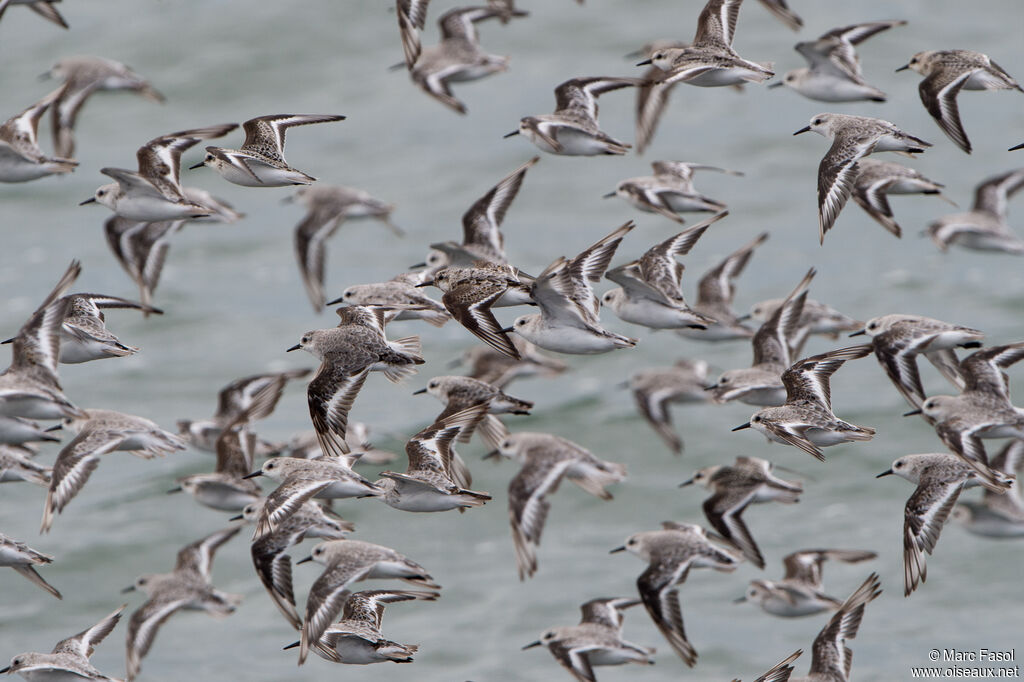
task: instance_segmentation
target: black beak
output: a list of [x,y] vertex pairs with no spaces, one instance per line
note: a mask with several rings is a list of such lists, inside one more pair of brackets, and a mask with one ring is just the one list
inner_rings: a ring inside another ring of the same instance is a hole
[[913,410],[903,413],[903,417],[913,416],[922,414],[922,409],[917,409]]
[[514,327],[510,326],[511,327],[502,328],[499,332],[505,334],[509,333],[514,332]]
[[896,69],[895,72],[899,72],[910,69],[910,64],[908,63]]
[[876,478],[879,478],[894,474],[894,472],[891,468],[877,475],[876,474]]
[[0,669],[0,674],[4,674],[9,672],[11,668],[10,666],[9,666],[2,669]]
[[709,386],[704,387],[703,391],[711,391],[716,389],[717,385],[718,384],[714,384]]
[[288,650],[300,646],[300,643],[301,642],[297,641],[293,643],[282,648],[284,649],[281,650]]
[[427,263],[426,262],[422,262],[413,265],[408,268],[411,270],[423,268],[427,267]]
[[626,548],[624,545],[613,549],[609,552],[610,554],[615,553],[622,552],[626,550]]
[[866,335],[867,331],[863,329],[849,334],[849,337],[854,337],[862,335]]
[[738,604],[746,602],[747,600],[746,596],[742,596],[738,598],[733,600],[733,604]]
[[183,491],[181,486],[177,486],[177,487],[167,490],[166,493],[169,494],[179,493]]
[[290,352],[301,349],[301,344],[297,344],[287,349],[286,348],[286,352]]
[[542,644],[540,640],[537,640],[522,647],[521,650],[525,650],[539,646]]
[[92,203],[96,203],[96,201],[95,197],[91,197],[91,198],[85,200],[79,203],[80,206]]
[[494,449],[483,456],[482,459],[487,460],[485,459],[497,458],[500,456],[499,449]]
[[645,66],[650,65],[653,63],[651,59],[646,59],[637,63],[636,62],[636,66]]
[[612,198],[616,196],[617,194],[616,190],[602,195],[602,198]]
[[784,85],[784,81],[779,81],[766,86],[769,88],[776,88],[781,87]]
[[[431,286],[433,286],[435,282],[434,280],[431,280],[423,282],[413,286],[416,288],[423,288]],[[425,263],[424,266],[426,265]]]
[[297,565],[309,562],[311,562],[313,559],[312,555],[310,555],[305,558],[300,560],[296,562]]
[[793,133],[794,136],[797,135],[807,132],[808,132],[812,129],[809,125]]
[[413,392],[413,395],[417,395],[427,393],[427,388],[423,388]]
[[749,428],[751,428],[751,424],[752,423],[748,422],[731,429],[733,432]]
[[0,341],[0,345],[10,344],[14,342],[14,337],[8,339],[1,342]]
[[48,433],[52,432],[63,429],[62,428],[62,424],[59,423],[46,429],[44,431]]
[[205,165],[205,161],[201,162],[189,167],[189,170],[192,170],[200,168],[204,166]]
[[742,322],[751,319],[752,315],[750,313],[746,313],[746,314],[741,315],[736,318],[738,322]]
[[124,594],[132,592],[136,589],[134,585],[121,589],[121,593]]
[[519,135],[519,131],[515,130],[503,136],[503,140],[509,138],[513,136]]
[[337,305],[343,303],[344,296],[335,299],[327,302],[325,305],[329,306],[333,305]]
[[680,488],[688,486],[694,483],[694,479],[692,478],[691,478],[679,484]]
[[254,478],[260,476],[264,475],[263,474],[262,470],[259,470],[246,475],[241,478],[245,479],[249,479]]
[[242,520],[244,519],[244,515],[239,514],[241,515],[234,516],[229,518],[229,521],[237,521]]

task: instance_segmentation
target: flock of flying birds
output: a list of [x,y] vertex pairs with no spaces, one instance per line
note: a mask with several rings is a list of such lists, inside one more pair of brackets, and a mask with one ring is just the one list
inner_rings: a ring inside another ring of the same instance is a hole
[[[213,418],[180,421],[174,434],[146,418],[76,405],[61,391],[58,366],[138,353],[106,327],[104,311],[117,308],[162,315],[153,300],[171,237],[190,221],[239,221],[245,216],[222,200],[180,182],[181,156],[196,144],[233,133],[237,123],[220,124],[161,135],[138,148],[137,169],[101,168],[111,180],[86,201],[111,210],[105,232],[115,257],[139,288],[139,300],[71,291],[82,267],[74,261],[10,342],[13,361],[0,376],[0,481],[32,483],[46,489],[40,532],[45,534],[94,474],[105,454],[120,450],[148,459],[191,447],[216,454],[215,471],[183,477],[175,489],[239,521],[181,548],[172,572],[140,576],[131,587],[148,598],[127,620],[126,680],[136,678],[163,622],[180,609],[233,614],[242,598],[214,588],[210,571],[216,550],[251,523],[253,569],[283,617],[282,636],[297,630],[300,665],[312,653],[339,664],[410,662],[418,646],[386,640],[380,625],[387,604],[438,600],[442,592],[425,567],[389,547],[347,537],[355,528],[331,510],[332,499],[372,498],[405,512],[467,511],[493,500],[489,493],[472,489],[472,473],[454,448],[478,433],[495,455],[522,465],[508,486],[509,515],[519,579],[534,575],[551,496],[565,478],[600,499],[611,499],[607,488],[626,479],[626,469],[561,436],[509,430],[498,415],[528,415],[534,403],[505,391],[514,378],[563,373],[567,365],[547,353],[587,355],[632,348],[638,340],[602,327],[602,306],[632,325],[706,341],[750,340],[752,363],[711,377],[703,360],[637,372],[628,381],[639,410],[673,453],[684,450],[669,413],[669,404],[738,401],[758,409],[742,426],[824,461],[823,447],[873,439],[875,429],[846,422],[833,412],[829,378],[846,363],[873,354],[894,386],[949,451],[901,456],[881,476],[895,474],[917,485],[906,505],[904,524],[905,596],[919,588],[947,517],[961,515],[972,532],[990,537],[1024,537],[1024,507],[1015,481],[1024,455],[1024,410],[1012,405],[1006,369],[1024,357],[1024,342],[984,347],[982,331],[913,314],[887,314],[862,323],[808,297],[816,272],[811,268],[786,297],[759,302],[748,315],[733,310],[735,283],[767,233],[742,246],[702,276],[693,303],[682,296],[683,257],[729,210],[693,187],[695,171],[737,172],[683,161],[655,161],[652,176],[625,179],[608,195],[681,224],[687,211],[713,215],[650,247],[636,260],[611,267],[617,248],[635,226],[630,220],[569,258],[560,256],[534,276],[507,262],[500,226],[537,156],[506,175],[464,213],[462,240],[433,243],[425,263],[386,282],[352,285],[330,302],[325,295],[325,242],[347,218],[373,217],[402,234],[388,219],[393,207],[353,188],[322,185],[284,159],[285,132],[292,127],[344,120],[340,115],[281,114],[250,119],[240,148],[209,146],[193,170],[206,166],[230,183],[250,187],[303,186],[293,197],[308,209],[295,231],[296,254],[309,300],[317,311],[337,304],[338,326],[305,332],[290,350],[305,350],[320,361],[319,369],[257,374],[224,386]],[[629,537],[621,547],[649,564],[637,580],[639,597],[596,598],[583,604],[580,624],[549,629],[526,648],[543,644],[575,679],[593,681],[595,666],[654,662],[654,649],[623,639],[623,610],[641,603],[680,660],[694,667],[698,656],[683,627],[679,591],[692,567],[731,571],[744,560],[764,570],[766,561],[741,515],[753,503],[798,501],[803,483],[780,478],[768,460],[740,455],[733,464],[701,468],[682,486],[701,484],[712,492],[702,505],[710,529],[675,521]],[[624,154],[632,147],[598,128],[597,96],[628,87],[637,88],[637,148],[649,145],[674,86],[741,87],[775,77],[770,64],[743,59],[731,47],[742,0],[708,0],[691,43],[656,40],[638,53],[649,68],[641,78],[581,77],[557,85],[555,113],[524,117],[515,131],[545,153],[571,155]],[[941,194],[942,186],[908,167],[864,157],[883,150],[919,154],[933,145],[881,119],[822,112],[805,127],[833,140],[818,172],[819,237],[823,241],[850,196],[890,233],[901,236],[887,194]],[[422,321],[439,328],[452,319],[484,343],[467,354],[468,374],[431,377],[423,390],[445,404],[436,421],[408,439],[406,470],[386,470],[373,482],[354,470],[357,463],[385,464],[395,457],[370,446],[365,425],[348,422],[349,411],[374,371],[398,383],[424,364],[418,335],[389,339],[386,330],[394,321]],[[0,183],[24,182],[75,170],[73,129],[84,104],[96,92],[127,89],[156,102],[165,99],[146,79],[120,63],[94,56],[57,61],[48,74],[62,85],[0,127]],[[844,601],[823,591],[824,562],[858,563],[876,557],[868,550],[808,549],[786,555],[782,580],[753,580],[743,598],[778,617],[833,613],[812,646],[811,680],[848,680],[853,640],[867,604],[882,592],[874,572]],[[475,26],[489,18],[505,23],[528,16],[509,0],[448,10],[439,17],[441,43],[420,47],[429,1],[397,0],[396,12],[407,71],[416,86],[454,111],[467,113],[450,86],[505,71],[509,59],[484,52]],[[878,21],[837,28],[795,47],[811,66],[786,73],[776,84],[823,102],[886,101],[862,74],[854,46],[904,21]],[[952,142],[969,154],[972,148],[956,105],[961,90],[1022,89],[1008,73],[986,55],[962,49],[919,52],[903,67],[921,73],[920,100]],[[978,186],[973,210],[936,220],[926,231],[938,245],[1024,254],[1024,243],[1006,225],[1006,201],[1024,185],[1024,168],[991,177]],[[51,653],[19,653],[4,670],[30,679],[111,679],[91,666],[88,657],[120,620],[124,605],[84,631],[58,643]],[[253,424],[271,414],[289,382],[307,379],[312,431],[282,445],[257,438]],[[0,561],[58,599],[61,593],[36,570],[55,560],[19,540],[0,534]],[[292,587],[290,548],[308,537],[321,539],[306,558],[324,566],[301,611]],[[804,357],[809,335],[867,335],[869,342]],[[951,383],[951,395],[926,396],[917,364],[923,356]],[[1,0],[0,13],[22,4],[66,28],[51,1]],[[73,434],[50,467],[33,458],[62,428]],[[404,580],[416,588],[349,591],[352,584],[370,578]],[[782,0],[760,1],[795,31],[803,22]],[[42,151],[36,131],[47,110],[52,120],[54,156]],[[503,327],[492,308],[522,305],[537,309]],[[758,679],[789,680],[797,651]],[[990,438],[1013,439],[991,458],[983,441]],[[958,502],[962,491],[982,486],[982,500]],[[599,296],[592,287],[604,277],[619,286]],[[264,495],[263,477],[276,486]]]

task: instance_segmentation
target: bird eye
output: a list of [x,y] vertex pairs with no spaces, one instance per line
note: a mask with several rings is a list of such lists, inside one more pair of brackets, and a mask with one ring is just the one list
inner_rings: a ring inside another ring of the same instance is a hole
[[305,335],[300,339],[300,343],[304,344],[308,344],[310,341],[310,337],[309,335]]
[[138,585],[143,586],[141,585],[146,585],[148,581],[146,578],[140,578],[137,582]]
[[345,298],[351,298],[355,295],[353,294],[355,293],[348,291],[343,294],[344,299]]
[[430,383],[429,381],[428,387],[434,389],[432,388],[437,388],[438,385],[436,381],[431,381]]
[[501,449],[511,449],[512,445],[512,444],[510,440],[504,440],[501,445]]
[[98,190],[97,192],[97,196],[101,197],[105,195],[106,194],[106,190]]
[[652,59],[663,59],[665,55],[663,52],[660,51],[655,53],[652,57]]
[[918,62],[918,58],[915,56],[916,57],[912,57],[910,61],[911,64],[915,64]]
[[322,554],[323,553],[323,549],[321,548],[317,548],[313,550],[313,554],[318,556]]
[[896,469],[901,468],[903,464],[903,463],[901,460],[894,463],[893,468]]
[[761,421],[761,417],[759,416],[754,416],[751,421],[754,422],[759,422]]
[[204,160],[204,162],[209,162],[214,160],[214,158],[212,154],[207,154]]
[[813,125],[821,125],[823,121],[822,120],[821,118],[815,118],[812,122]]
[[553,631],[549,631],[544,633],[542,637],[542,639],[553,639],[556,635]]
[[635,538],[631,538],[626,542],[627,546],[632,546],[636,544],[636,540]]

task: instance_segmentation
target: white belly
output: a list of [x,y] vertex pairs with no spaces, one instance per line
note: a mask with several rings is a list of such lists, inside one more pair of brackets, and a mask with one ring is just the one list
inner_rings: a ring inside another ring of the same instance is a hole
[[701,323],[687,311],[675,308],[646,299],[625,299],[618,302],[614,309],[617,316],[624,321],[656,329],[670,329],[683,328]]

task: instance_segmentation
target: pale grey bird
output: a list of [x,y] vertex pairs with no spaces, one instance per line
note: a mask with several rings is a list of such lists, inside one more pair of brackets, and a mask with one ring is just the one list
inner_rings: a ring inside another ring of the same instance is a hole
[[[963,523],[965,529],[976,535],[992,538],[1014,538],[1024,536],[1024,507],[1018,485],[1002,494],[998,494],[990,490],[985,490],[980,502],[962,500],[953,511],[952,517]],[[1013,439],[991,461],[992,467],[1000,472],[1020,474],[1024,463],[1024,439]]]
[[986,179],[976,187],[973,205],[969,212],[948,215],[932,222],[926,227],[926,232],[943,252],[953,245],[973,250],[1001,252],[1024,256],[1024,240],[1011,231],[1007,221],[1007,201],[1024,187],[1024,168],[1019,168]]
[[102,673],[90,664],[89,660],[98,644],[104,640],[116,626],[126,605],[122,605],[97,623],[77,634],[58,642],[49,654],[30,652],[19,654],[11,660],[10,665],[0,670],[0,674],[18,674],[31,682],[41,682],[45,680],[92,680],[100,682],[121,682]]
[[782,378],[787,394],[785,404],[779,407],[767,407],[754,414],[748,422],[731,430],[735,431],[751,427],[761,432],[770,440],[797,447],[820,461],[825,461],[820,448],[852,441],[868,441],[874,437],[875,429],[851,424],[836,417],[831,406],[830,377],[848,360],[861,358],[871,352],[871,343],[844,348],[806,358],[797,362],[784,372]]
[[659,214],[679,223],[685,222],[678,214],[684,212],[705,212],[720,213],[728,209],[725,204],[702,194],[696,190],[692,180],[695,171],[706,170],[742,177],[743,173],[707,165],[680,161],[656,161],[651,164],[654,175],[629,178],[618,183],[615,191],[605,195],[605,199],[618,195],[640,210]]
[[822,244],[826,232],[832,228],[838,215],[853,191],[860,168],[857,161],[874,152],[892,151],[905,152],[909,154],[924,152],[932,144],[904,132],[891,123],[882,119],[831,113],[821,113],[812,118],[809,125],[795,132],[794,135],[812,131],[832,140],[832,145],[819,164],[817,185],[818,191],[819,238]]
[[0,567],[5,566],[10,567],[39,587],[58,599],[62,599],[61,593],[47,582],[35,569],[36,566],[47,565],[53,562],[53,557],[33,549],[24,543],[0,533]]
[[[855,319],[824,303],[809,298],[804,301],[803,314],[799,320],[797,332],[790,345],[790,358],[798,358],[802,353],[803,347],[810,335],[822,335],[834,340],[838,338],[841,332],[850,332],[864,328],[864,322]],[[768,299],[751,305],[749,318],[764,323],[783,303],[786,299]]]
[[926,109],[940,127],[954,143],[964,151],[970,154],[972,147],[960,119],[957,97],[961,90],[1000,90],[1013,89],[1024,92],[1020,85],[1001,67],[985,54],[968,50],[956,49],[924,51],[915,54],[907,64],[896,71],[911,69],[925,77],[919,85],[919,95]]
[[722,538],[742,553],[744,557],[759,568],[763,569],[765,565],[764,558],[754,539],[742,518],[743,513],[749,505],[775,501],[787,504],[797,503],[803,491],[802,483],[780,479],[772,473],[774,466],[771,462],[756,457],[738,456],[732,466],[714,465],[700,469],[689,479],[679,486],[683,487],[693,484],[700,484],[712,491],[712,495],[705,500],[702,506],[706,519]]
[[487,404],[486,413],[477,424],[467,424],[458,435],[458,442],[468,442],[478,426],[485,442],[491,447],[496,447],[507,432],[496,414],[529,415],[534,403],[509,395],[499,388],[475,378],[463,376],[436,376],[429,380],[426,387],[414,392],[414,394],[428,393],[445,404],[445,408],[435,421],[440,421],[456,413],[479,404]]
[[904,582],[904,595],[908,596],[926,579],[927,571],[924,553],[932,554],[939,539],[939,535],[960,494],[968,484],[977,482],[976,472],[959,457],[948,453],[926,453],[906,455],[895,460],[890,468],[876,476],[896,475],[918,486],[905,505],[903,532]]
[[67,86],[62,86],[57,91],[52,92],[20,113],[10,118],[0,126],[0,183],[20,183],[38,179],[49,175],[70,173],[77,167],[78,162],[67,158],[47,156],[38,145],[38,124],[45,112],[60,95]]
[[696,664],[697,652],[685,634],[677,586],[684,582],[691,568],[711,568],[724,572],[734,571],[741,559],[710,541],[707,532],[700,526],[667,521],[662,523],[662,530],[640,532],[629,537],[624,545],[610,552],[628,551],[648,562],[648,568],[637,578],[637,586],[644,605],[655,624],[679,657],[691,668]]
[[326,305],[335,305],[339,304],[367,306],[396,306],[404,308],[396,317],[396,321],[418,319],[440,328],[452,318],[442,303],[430,297],[417,285],[421,283],[419,273],[401,273],[389,281],[383,282],[354,285],[346,288],[338,298],[328,301]]
[[325,565],[325,570],[310,588],[300,640],[299,664],[304,663],[311,648],[316,645],[343,608],[344,602],[348,595],[347,586],[354,582],[370,578],[399,579],[429,590],[439,590],[440,586],[435,583],[424,567],[390,548],[371,543],[353,540],[329,540],[321,543],[314,547],[310,556],[297,563],[312,561]]
[[590,600],[581,606],[582,616],[579,625],[547,629],[536,641],[522,647],[523,650],[539,646],[546,646],[559,664],[564,668],[579,682],[592,682],[596,679],[593,668],[597,666],[631,664],[653,665],[654,648],[634,644],[622,638],[623,610],[641,603],[640,600],[627,598],[603,598]]
[[211,584],[211,571],[215,552],[241,530],[240,526],[234,526],[211,534],[182,548],[178,553],[174,570],[169,573],[144,575],[137,578],[132,586],[124,591],[143,591],[149,599],[131,614],[128,626],[126,646],[126,682],[130,682],[139,674],[142,658],[149,652],[159,629],[169,617],[180,610],[199,610],[219,618],[232,615],[244,596],[221,592]]
[[782,558],[785,570],[784,577],[777,581],[759,579],[751,581],[745,595],[735,601],[739,603],[748,601],[754,603],[769,614],[786,618],[806,616],[837,609],[843,604],[823,591],[822,577],[823,565],[828,560],[856,563],[876,558],[877,554],[871,551],[858,550],[809,549],[794,552]]
[[892,194],[918,194],[935,195],[955,206],[953,202],[941,192],[943,185],[925,177],[917,171],[897,163],[867,158],[858,161],[859,171],[854,182],[852,198],[868,215],[896,237],[900,237],[902,232],[894,217],[887,196]]
[[558,376],[568,369],[567,363],[544,353],[535,345],[513,334],[510,339],[520,355],[519,361],[488,346],[478,345],[468,349],[455,363],[468,365],[468,376],[485,382],[503,389],[515,379],[535,376],[552,377]]
[[106,91],[131,91],[153,102],[163,103],[166,99],[148,81],[123,63],[102,57],[82,55],[62,58],[47,72],[46,77],[62,79],[66,86],[52,105],[51,116],[55,152],[59,157],[72,158],[75,148],[73,129],[83,106],[93,94]]
[[688,404],[707,402],[711,397],[706,388],[709,365],[704,361],[679,360],[672,367],[643,370],[632,375],[626,384],[632,392],[638,410],[674,454],[681,454],[683,450],[683,440],[674,432],[668,405],[674,403]]
[[136,353],[140,349],[122,344],[115,334],[106,329],[104,309],[129,309],[142,311],[144,315],[153,314],[163,314],[163,311],[148,305],[113,296],[85,293],[69,294],[72,303],[62,324],[59,363],[73,364],[114,357],[124,357]]
[[[380,628],[385,608],[389,604],[411,600],[434,601],[441,595],[437,592],[400,590],[369,590],[349,594],[345,600],[341,619],[329,626],[317,642],[313,644],[312,650],[323,658],[336,663],[362,665],[385,662],[406,663],[414,661],[412,657],[419,649],[418,645],[397,643],[384,638]],[[283,648],[288,649],[300,646],[302,642],[297,642]]]
[[36,462],[32,458],[35,454],[34,450],[21,446],[4,444],[0,443],[0,483],[24,481],[33,483],[48,488],[52,473],[52,467],[42,465]]

